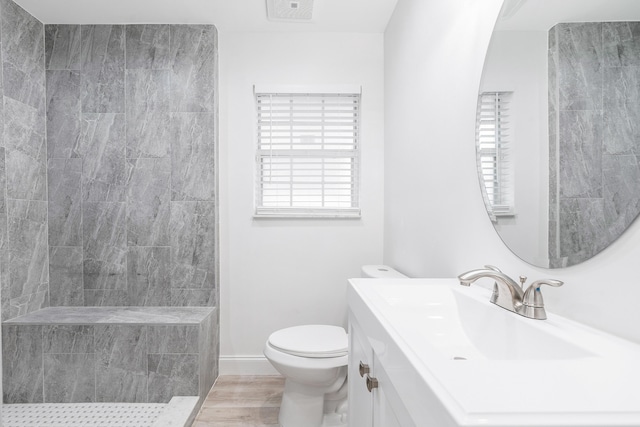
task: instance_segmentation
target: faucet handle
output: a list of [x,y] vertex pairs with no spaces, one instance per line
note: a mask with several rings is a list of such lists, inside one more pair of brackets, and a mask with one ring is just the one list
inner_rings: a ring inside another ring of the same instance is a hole
[[563,285],[563,282],[555,279],[543,279],[534,282],[528,287],[523,296],[523,306],[539,313],[535,315],[535,318],[542,319],[546,319],[546,314],[544,310],[544,302],[540,288],[542,285],[546,285],[554,287],[558,287]]
[[540,288],[543,285],[548,285],[554,287],[558,287],[563,285],[563,282],[558,280],[552,279],[543,279],[534,282],[529,286],[525,292],[523,299],[523,304],[528,306],[537,307],[544,307],[544,303],[542,295]]

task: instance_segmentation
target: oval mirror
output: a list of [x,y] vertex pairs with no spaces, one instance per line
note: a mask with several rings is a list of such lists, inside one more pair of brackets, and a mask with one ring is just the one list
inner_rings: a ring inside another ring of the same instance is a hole
[[488,49],[478,99],[476,146],[480,184],[489,216],[505,244],[520,258],[536,266],[551,268],[565,267],[585,261],[604,249],[622,234],[638,215],[640,206],[640,0],[505,0]]

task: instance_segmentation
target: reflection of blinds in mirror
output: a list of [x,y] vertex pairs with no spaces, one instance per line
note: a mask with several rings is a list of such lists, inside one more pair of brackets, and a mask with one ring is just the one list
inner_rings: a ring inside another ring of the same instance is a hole
[[359,216],[359,138],[360,94],[270,94],[257,93],[256,97],[258,134],[256,200],[256,216]]
[[510,133],[509,111],[512,92],[483,92],[479,97],[477,113],[476,136],[479,174],[485,194],[485,201],[490,214],[494,216],[506,216],[514,214],[513,175],[510,150],[512,143]]

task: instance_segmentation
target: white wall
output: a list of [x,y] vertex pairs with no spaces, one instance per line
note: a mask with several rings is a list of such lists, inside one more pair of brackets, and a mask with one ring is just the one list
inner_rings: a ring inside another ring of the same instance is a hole
[[537,31],[500,31],[493,34],[486,58],[479,92],[492,91],[513,91],[509,123],[513,157],[515,201],[516,217],[499,217],[495,227],[506,245],[524,260],[540,266],[549,266],[548,251],[549,186],[548,83],[547,53],[548,49],[547,32]]
[[[262,357],[263,346],[270,333],[280,328],[307,323],[346,325],[346,286],[348,277],[358,277],[361,264],[381,262],[383,237],[383,38],[382,34],[308,33],[275,33],[221,33],[220,38],[220,146],[221,318],[221,373],[243,372],[258,373],[265,367]],[[362,145],[361,196],[362,220],[293,220],[253,219],[255,143],[255,115],[253,84],[316,85],[356,84],[362,86]]]
[[566,281],[562,288],[545,290],[545,299],[550,312],[558,313],[630,339],[640,342],[640,311],[637,307],[640,296],[640,280],[636,268],[640,255],[640,222],[636,221],[618,241],[589,261],[566,269],[548,270],[533,267],[521,261],[508,250],[499,238],[485,212],[477,181],[474,147],[475,106],[485,52],[502,0],[442,0],[436,1],[400,0],[385,35],[385,261],[413,276],[450,277],[487,263],[496,264],[513,277],[523,274],[533,279],[551,277]]

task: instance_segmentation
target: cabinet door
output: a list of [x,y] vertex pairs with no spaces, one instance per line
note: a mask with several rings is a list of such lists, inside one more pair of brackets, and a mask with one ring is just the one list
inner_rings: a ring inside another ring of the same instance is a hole
[[390,392],[392,387],[388,380],[388,378],[378,362],[376,364],[376,358],[374,354],[374,362],[376,365],[375,377],[378,382],[378,388],[374,390],[373,397],[373,427],[408,427],[410,426],[401,423],[393,408],[392,397]]
[[[385,365],[381,364],[375,351],[372,355],[372,362],[375,367],[374,376],[376,378],[378,387],[374,390],[373,397],[373,427],[416,427],[389,377],[385,369]],[[429,424],[429,426],[436,427],[435,425]],[[424,426],[427,424],[420,424]]]
[[368,375],[366,373],[363,378],[360,374],[360,363],[366,365],[371,369],[372,355],[372,349],[368,344],[365,337],[361,335],[358,327],[350,323],[349,328],[349,344],[350,348],[349,359],[348,379],[349,407],[348,417],[349,423],[349,427],[371,427],[373,424],[373,401],[372,394],[367,389],[365,377]]

